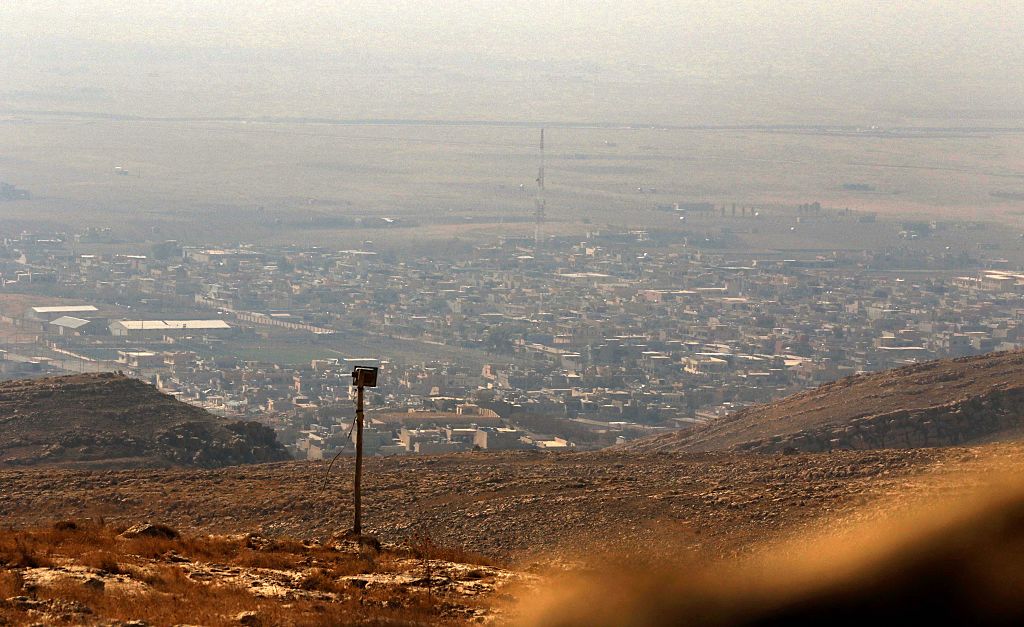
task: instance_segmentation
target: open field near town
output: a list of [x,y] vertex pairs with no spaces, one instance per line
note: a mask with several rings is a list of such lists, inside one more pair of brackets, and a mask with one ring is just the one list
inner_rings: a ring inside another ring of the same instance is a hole
[[[4,218],[12,224],[86,224],[115,227],[137,237],[222,242],[229,240],[357,245],[366,240],[416,246],[415,241],[488,240],[505,233],[530,233],[538,155],[536,127],[399,123],[361,124],[324,121],[186,121],[96,118],[73,115],[5,114],[0,125],[0,138],[6,148],[0,158],[0,178],[32,191],[33,200],[3,203]],[[674,216],[655,210],[658,205],[692,201],[763,206],[819,201],[825,206],[900,215],[998,221],[1019,227],[1024,221],[1024,134],[1013,132],[946,130],[882,133],[845,129],[614,128],[556,127],[548,130],[547,170],[549,233],[576,232],[607,224],[652,228],[679,227]],[[391,217],[412,228],[354,228],[342,218]]]

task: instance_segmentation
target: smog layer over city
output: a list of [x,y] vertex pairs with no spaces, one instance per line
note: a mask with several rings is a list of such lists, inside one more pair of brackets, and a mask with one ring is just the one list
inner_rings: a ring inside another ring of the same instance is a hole
[[917,0],[903,2],[493,1],[4,0],[0,10],[0,625],[333,625],[337,624],[728,625],[901,617],[947,624],[1013,624],[1024,618],[1024,443],[1024,2]]

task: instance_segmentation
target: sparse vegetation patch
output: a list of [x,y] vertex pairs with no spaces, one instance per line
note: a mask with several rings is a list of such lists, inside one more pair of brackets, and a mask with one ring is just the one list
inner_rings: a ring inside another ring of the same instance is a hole
[[369,622],[388,624],[446,624],[495,615],[486,598],[503,585],[523,578],[504,570],[431,558],[430,575],[409,548],[387,547],[372,555],[352,541],[304,542],[285,539],[270,540],[250,534],[231,536],[183,536],[166,526],[163,534],[126,536],[123,529],[98,522],[61,521],[48,528],[0,531],[0,624],[100,624],[111,621],[143,621],[147,624],[258,625],[330,625]]

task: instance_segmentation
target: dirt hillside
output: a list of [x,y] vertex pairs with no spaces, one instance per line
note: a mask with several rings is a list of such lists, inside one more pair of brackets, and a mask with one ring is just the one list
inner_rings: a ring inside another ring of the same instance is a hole
[[[864,502],[893,492],[910,496],[928,494],[935,480],[965,489],[971,483],[965,478],[975,459],[986,455],[991,446],[974,449],[923,449],[912,451],[857,451],[802,455],[582,453],[469,453],[441,456],[370,458],[364,468],[363,525],[384,542],[398,542],[422,534],[444,546],[460,547],[490,555],[535,555],[598,541],[603,548],[640,545],[649,548],[671,538],[674,550],[684,545],[702,553],[722,554],[832,513],[858,508]],[[140,520],[161,521],[195,533],[260,533],[268,536],[323,537],[352,527],[352,459],[343,457],[335,466],[326,490],[322,491],[326,462],[294,462],[214,469],[161,469],[94,471],[43,468],[0,472],[0,520],[13,525],[45,525],[55,517],[105,518],[108,522],[130,524]],[[1024,447],[1012,447],[1007,451],[1017,464],[1024,454]]]
[[637,441],[624,446],[625,450],[691,452],[723,450],[763,452],[820,452],[841,449],[867,449],[939,447],[1018,439],[1024,432],[1024,351],[929,362],[882,372],[845,378],[773,403],[750,407],[698,428]]
[[0,468],[47,465],[104,467],[179,466],[213,467],[289,459],[288,454],[276,440],[273,430],[256,423],[227,420],[181,402],[140,381],[113,373],[100,373],[4,382],[0,386]]

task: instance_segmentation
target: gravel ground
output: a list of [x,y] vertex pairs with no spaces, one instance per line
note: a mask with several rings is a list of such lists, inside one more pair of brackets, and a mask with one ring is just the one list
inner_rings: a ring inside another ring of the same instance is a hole
[[[471,453],[433,457],[371,458],[365,468],[364,527],[385,541],[400,542],[413,536],[428,536],[437,544],[519,559],[550,558],[555,550],[583,552],[634,546],[650,548],[664,542],[711,558],[741,553],[762,542],[849,514],[864,513],[864,503],[885,498],[891,511],[922,498],[968,492],[988,479],[988,460],[993,454],[1015,467],[1024,463],[1024,446],[995,445],[971,448],[895,450],[785,455],[730,454],[530,453]],[[270,536],[323,537],[351,526],[350,488],[351,460],[337,463],[324,491],[325,463],[292,462],[202,470],[197,469],[97,471],[38,469],[0,471],[0,522],[7,526],[37,525],[68,518],[104,517],[108,522],[160,521],[190,532],[219,533],[255,532]]]

